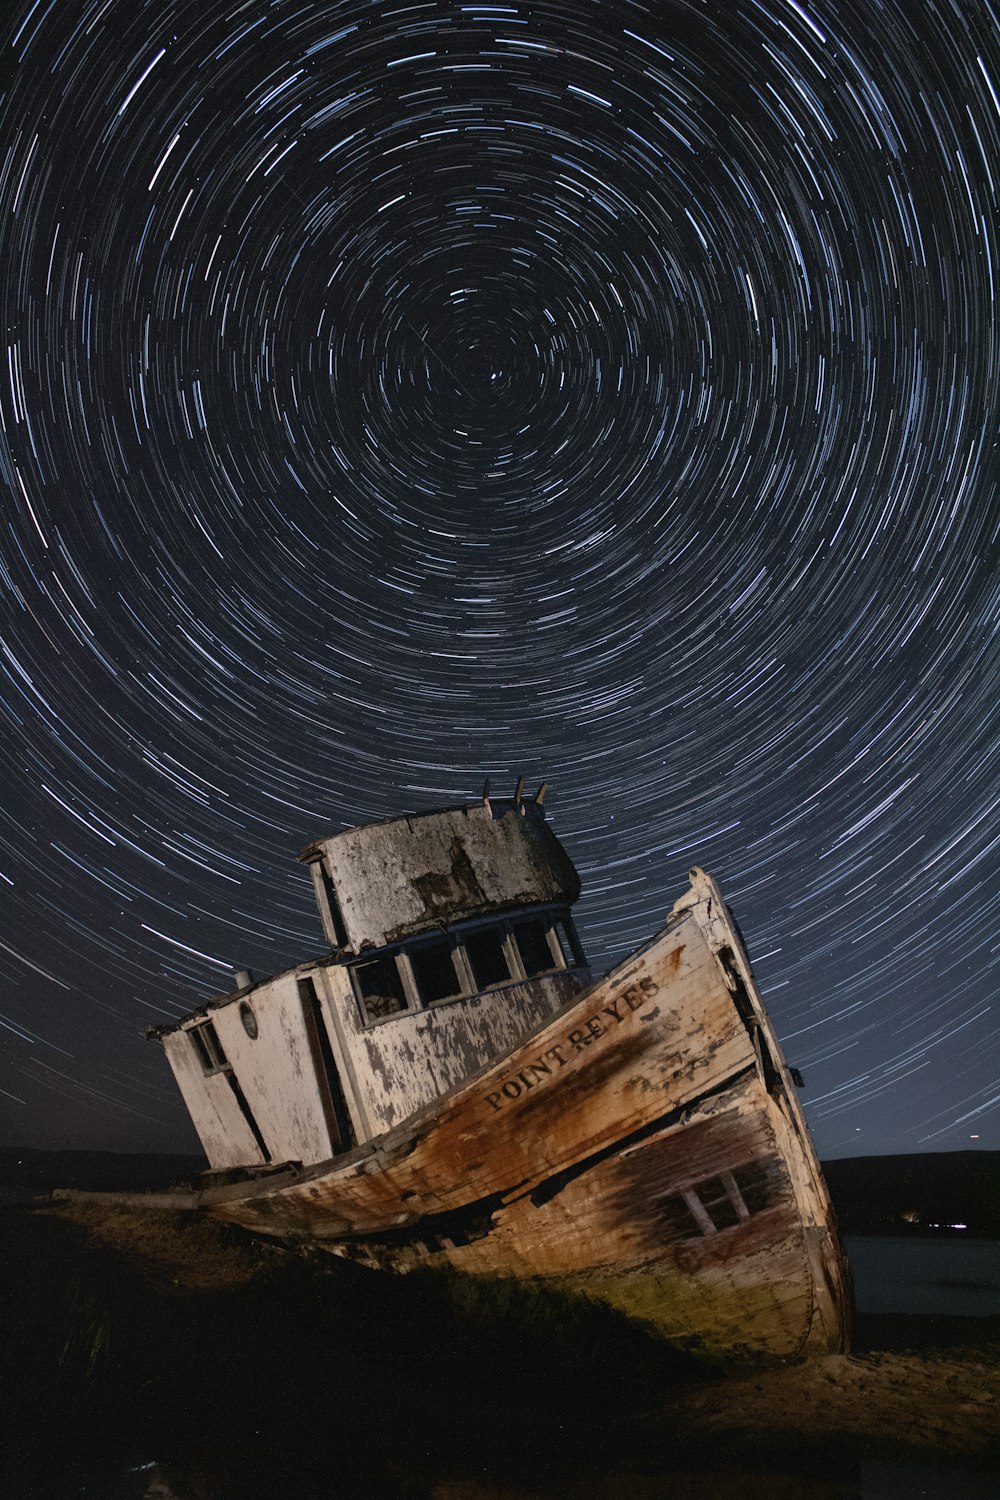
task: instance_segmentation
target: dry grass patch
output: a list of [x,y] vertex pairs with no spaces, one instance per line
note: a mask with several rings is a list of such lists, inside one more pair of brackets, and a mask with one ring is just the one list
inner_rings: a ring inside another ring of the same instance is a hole
[[35,1211],[73,1222],[91,1238],[127,1257],[131,1268],[150,1288],[172,1295],[228,1291],[246,1287],[271,1273],[284,1254],[279,1249],[257,1242],[237,1229],[213,1222],[201,1216],[164,1209],[105,1204],[88,1204],[76,1201]]

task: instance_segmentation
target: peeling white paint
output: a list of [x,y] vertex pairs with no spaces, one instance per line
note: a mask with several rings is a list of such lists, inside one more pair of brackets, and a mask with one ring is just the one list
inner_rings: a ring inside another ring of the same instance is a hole
[[[542,809],[535,802],[511,806],[500,816],[485,803],[352,829],[310,844],[299,857],[311,865],[328,942],[355,954],[367,945],[378,948],[415,933],[473,916],[543,902],[571,903],[579,895],[579,880],[573,865],[545,821]],[[339,932],[336,914],[329,906],[331,886],[344,928]]]

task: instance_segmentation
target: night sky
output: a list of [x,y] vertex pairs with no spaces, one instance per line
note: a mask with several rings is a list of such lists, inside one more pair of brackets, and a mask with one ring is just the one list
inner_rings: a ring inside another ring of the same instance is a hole
[[599,971],[654,932],[697,862],[718,877],[738,917],[823,1155],[998,1146],[997,840],[998,350],[993,288],[1000,259],[1000,48],[990,0],[457,3],[15,0],[4,44],[0,187],[3,760],[9,774],[0,819],[3,1140],[24,1145],[196,1150],[164,1058],[142,1029],[228,989],[233,965],[271,974],[324,948],[310,883],[293,854],[311,838],[358,822],[477,799],[487,775],[497,793],[549,779],[551,817],[585,881],[577,923]]

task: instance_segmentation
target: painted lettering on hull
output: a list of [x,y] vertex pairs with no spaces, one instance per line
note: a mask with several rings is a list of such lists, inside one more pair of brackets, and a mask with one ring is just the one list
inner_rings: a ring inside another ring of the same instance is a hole
[[569,1030],[559,1042],[545,1049],[501,1082],[485,1096],[486,1102],[495,1113],[531,1090],[548,1082],[573,1058],[616,1030],[634,1012],[654,998],[660,987],[651,977],[646,976],[627,987],[613,1000]]

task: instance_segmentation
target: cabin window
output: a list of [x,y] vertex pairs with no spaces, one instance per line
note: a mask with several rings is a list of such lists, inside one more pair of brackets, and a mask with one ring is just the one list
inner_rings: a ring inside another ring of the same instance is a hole
[[684,1197],[676,1194],[662,1200],[658,1207],[658,1224],[661,1237],[667,1243],[698,1238],[702,1230]]
[[556,964],[549,946],[545,924],[538,919],[515,924],[513,930],[525,976],[530,978],[555,968]]
[[240,1004],[239,1011],[240,1019],[247,1036],[252,1040],[257,1040],[259,1033],[257,1018],[250,1004],[245,1001]]
[[451,945],[447,939],[416,945],[408,954],[419,996],[424,1005],[462,994],[463,986],[455,965]]
[[740,1220],[749,1216],[748,1211],[733,1177],[729,1172],[720,1177],[707,1180],[699,1185],[698,1193],[702,1206],[709,1216],[716,1231],[735,1226]]
[[705,1237],[736,1226],[753,1215],[773,1205],[774,1199],[769,1186],[768,1161],[764,1160],[747,1164],[733,1171],[722,1172],[718,1176],[704,1180],[678,1194],[665,1198],[659,1206],[661,1232],[667,1242]]
[[775,1201],[775,1194],[772,1188],[770,1162],[766,1157],[745,1165],[735,1170],[732,1175],[736,1186],[748,1210],[751,1215],[772,1206]]
[[209,1021],[191,1029],[189,1035],[204,1072],[209,1073],[220,1071],[228,1067],[228,1061],[213,1023]]
[[394,955],[388,955],[355,965],[352,970],[357,991],[367,1020],[377,1020],[407,1010],[406,998]]
[[502,928],[482,928],[468,932],[464,936],[464,946],[476,989],[483,990],[492,985],[509,981],[511,975],[504,944],[504,933]]
[[574,929],[568,919],[560,918],[553,925],[553,929],[560,952],[567,967],[572,967],[584,964],[584,956]]

